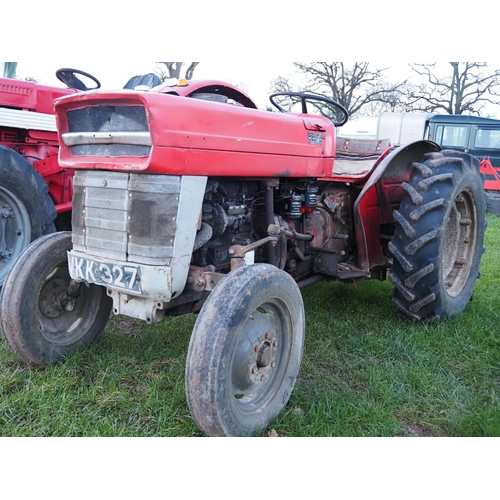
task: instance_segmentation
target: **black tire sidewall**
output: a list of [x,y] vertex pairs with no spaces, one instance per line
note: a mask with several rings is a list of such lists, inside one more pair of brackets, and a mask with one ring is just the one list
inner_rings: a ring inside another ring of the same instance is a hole
[[31,236],[31,241],[47,233],[53,228],[52,223],[56,215],[55,208],[48,194],[48,187],[36,170],[20,155],[14,151],[4,146],[0,145],[0,182],[6,189],[10,191],[23,203],[29,216],[31,224],[30,230]]
[[[291,315],[293,328],[300,328],[300,319],[292,319],[301,310],[290,306],[296,302],[296,298],[289,285],[282,280],[284,274],[271,272],[266,280],[268,285],[264,293],[259,294],[253,293],[253,283],[249,282],[249,291],[242,296],[235,297],[229,317],[228,329],[231,334],[230,341],[226,343],[221,356],[221,364],[227,368],[219,372],[219,386],[225,388],[227,401],[231,402],[230,417],[238,416],[237,423],[241,428],[240,434],[246,433],[250,434],[266,426],[269,421],[278,416],[283,406],[283,401],[287,402],[293,390],[300,365],[301,357],[292,356],[287,371],[288,377],[283,374],[283,381],[272,402],[267,406],[265,410],[257,414],[253,413],[248,416],[244,414],[238,409],[237,401],[230,390],[231,373],[230,368],[232,364],[231,358],[240,337],[240,331],[242,327],[241,319],[238,319],[239,311],[253,311],[261,304],[267,300],[277,296],[285,302]],[[302,344],[297,336],[293,335],[292,341],[294,345],[290,348],[293,352],[302,351]],[[260,285],[254,288],[260,289]]]
[[[485,210],[486,201],[478,161],[468,155],[453,151],[442,151],[440,159],[432,156],[428,165],[435,161],[437,165],[431,167],[433,172],[432,178],[453,173],[453,181],[444,179],[430,185],[422,194],[423,200],[418,205],[409,194],[404,196],[399,208],[399,214],[410,223],[416,235],[407,235],[401,225],[397,226],[393,243],[397,250],[404,255],[405,249],[432,230],[438,230],[437,237],[429,241],[414,253],[406,256],[411,264],[413,269],[406,272],[399,261],[395,258],[390,274],[391,281],[405,285],[407,279],[413,279],[414,274],[433,263],[434,270],[423,277],[409,290],[416,297],[411,301],[396,287],[394,294],[395,302],[405,314],[425,321],[443,320],[463,311],[471,298],[476,280],[478,276],[481,258],[484,251],[483,245],[484,233],[486,227]],[[474,203],[476,232],[476,239],[468,275],[460,292],[455,296],[449,295],[444,282],[443,269],[446,228],[458,194],[468,191]],[[412,222],[411,212],[428,203],[438,201],[442,198],[445,202],[444,206],[439,206],[424,213],[416,222]],[[410,184],[417,191],[421,181],[427,181],[418,168],[413,173]],[[413,305],[432,296],[436,297],[416,312],[412,312]]]
[[44,282],[54,267],[67,264],[67,252],[71,247],[71,232],[59,232],[41,237],[26,248],[12,267],[5,281],[0,300],[2,332],[7,343],[12,350],[25,361],[34,365],[48,365],[66,357],[72,352],[82,349],[97,339],[104,329],[111,309],[111,299],[107,296],[105,288],[93,285],[83,289],[82,297],[77,300],[77,307],[88,320],[80,326],[88,329],[82,333],[79,329],[75,333],[75,338],[62,343],[54,343],[45,335],[37,316],[39,296]]

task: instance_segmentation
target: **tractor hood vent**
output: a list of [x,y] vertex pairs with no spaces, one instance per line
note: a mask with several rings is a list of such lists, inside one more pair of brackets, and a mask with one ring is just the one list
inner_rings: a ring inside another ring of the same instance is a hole
[[66,146],[70,147],[73,155],[96,156],[148,156],[151,149],[151,138],[148,127],[144,106],[109,106],[92,106],[68,111],[67,116],[69,132],[61,135]]

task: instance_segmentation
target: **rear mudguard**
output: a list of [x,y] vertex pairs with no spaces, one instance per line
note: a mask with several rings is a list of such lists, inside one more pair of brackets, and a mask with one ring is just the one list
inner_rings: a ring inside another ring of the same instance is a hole
[[393,212],[399,207],[403,194],[402,183],[410,180],[413,162],[423,161],[425,153],[441,151],[441,147],[432,141],[421,140],[398,148],[393,151],[381,161],[368,180],[354,204],[354,214],[355,232],[358,251],[358,267],[368,271],[378,267],[387,267],[387,262],[382,249],[382,225],[394,223]]

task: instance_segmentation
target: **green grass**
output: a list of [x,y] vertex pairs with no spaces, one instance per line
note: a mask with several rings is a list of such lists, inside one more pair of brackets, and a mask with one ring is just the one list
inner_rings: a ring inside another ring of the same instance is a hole
[[[262,435],[272,428],[281,436],[500,436],[500,295],[497,290],[500,258],[500,217],[488,215],[489,223],[485,237],[486,252],[483,258],[474,297],[465,312],[446,322],[435,324],[419,324],[402,317],[391,301],[392,287],[389,282],[363,281],[357,288],[339,283],[320,283],[303,291],[306,315],[306,338],[304,356],[298,381],[287,407]],[[57,365],[31,370],[0,342],[0,436],[203,436],[190,416],[184,392],[184,370],[187,348],[195,316],[169,319],[153,326],[123,317],[112,317],[101,341]]]

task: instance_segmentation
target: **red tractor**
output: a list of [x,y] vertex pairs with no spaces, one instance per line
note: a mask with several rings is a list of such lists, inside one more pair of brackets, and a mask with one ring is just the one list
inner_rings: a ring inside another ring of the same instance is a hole
[[42,235],[53,232],[57,229],[70,229],[73,188],[72,181],[73,171],[62,168],[58,162],[58,142],[54,112],[54,100],[62,96],[89,89],[84,82],[91,81],[95,84],[94,88],[100,87],[100,83],[89,74],[64,68],[57,71],[56,76],[70,88],[66,89],[46,86],[9,78],[0,78],[0,288],[12,264],[29,243]]
[[[61,68],[55,74],[68,88],[51,87],[9,78],[0,78],[0,289],[12,264],[29,243],[42,235],[59,230],[71,230],[71,215],[73,188],[73,171],[60,166],[58,162],[59,147],[54,112],[54,100],[62,96],[99,88],[101,83],[89,73],[68,68]],[[161,83],[158,76],[150,74],[132,78],[125,86],[131,88],[142,84],[155,85]]]
[[[478,160],[466,153],[442,150],[437,144],[423,139],[392,151],[387,141],[336,139],[336,128],[347,122],[347,112],[341,104],[321,96],[298,93],[273,94],[270,99],[280,113],[258,110],[252,100],[233,85],[212,81],[159,86],[152,91],[92,91],[60,98],[56,102],[61,168],[75,170],[72,223],[72,231],[41,236],[22,253],[7,275],[0,300],[2,333],[11,350],[31,365],[45,365],[59,360],[97,340],[105,328],[110,311],[154,323],[173,315],[198,313],[187,356],[185,382],[188,405],[197,425],[210,436],[248,436],[265,427],[287,404],[299,370],[305,334],[304,308],[300,289],[325,279],[352,283],[367,279],[389,279],[394,286],[394,303],[408,317],[424,321],[443,320],[463,311],[471,298],[479,270],[485,227],[485,198]],[[280,103],[282,98],[296,98],[302,107],[298,113],[286,112]],[[339,113],[332,120],[308,112],[321,104]]]

